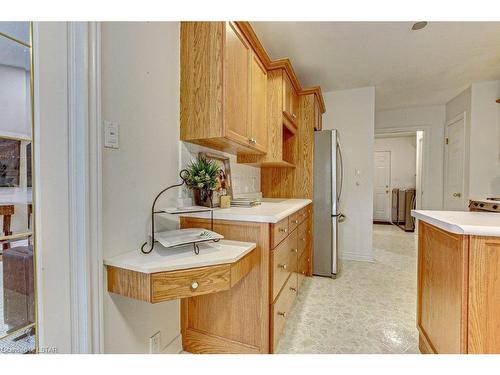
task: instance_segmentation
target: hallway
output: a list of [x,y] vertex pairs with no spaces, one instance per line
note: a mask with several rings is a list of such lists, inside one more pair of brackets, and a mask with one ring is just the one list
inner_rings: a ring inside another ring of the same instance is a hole
[[374,236],[373,241],[375,262],[343,261],[341,275],[335,280],[319,277],[307,278],[303,286],[278,347],[278,353],[354,353],[365,354],[374,353],[385,354],[418,353],[418,334],[415,321],[416,311],[416,270],[417,236],[412,233],[406,233],[391,225],[374,225]]

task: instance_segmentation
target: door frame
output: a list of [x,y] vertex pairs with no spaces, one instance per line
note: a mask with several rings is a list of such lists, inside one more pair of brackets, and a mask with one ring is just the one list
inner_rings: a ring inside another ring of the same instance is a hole
[[464,202],[464,209],[466,204],[465,203],[466,195],[468,195],[468,190],[466,186],[466,182],[467,178],[466,175],[467,147],[466,149],[467,141],[467,126],[466,128],[467,115],[466,110],[445,123],[444,136],[445,143],[444,144],[444,150],[443,183],[443,208],[446,208],[447,179],[448,156],[446,140],[448,137],[448,127],[453,124],[463,119],[463,146],[463,157],[462,180],[462,192],[463,196],[462,199]]
[[417,169],[416,173],[420,173],[422,191],[416,191],[416,194],[421,197],[420,204],[421,208],[425,209],[427,206],[427,198],[426,185],[429,180],[429,160],[428,156],[430,153],[430,143],[429,138],[431,126],[427,125],[418,125],[416,126],[399,127],[381,128],[375,128],[375,136],[380,135],[399,135],[402,133],[416,133],[418,131],[423,131],[422,140],[422,163],[420,172]]
[[[375,214],[373,221],[376,222],[382,222],[387,221],[387,223],[391,223],[391,194],[390,194],[392,190],[392,152],[389,150],[374,150],[374,157],[376,152],[384,152],[389,154],[389,182],[388,189],[389,191],[387,200],[386,205],[387,213],[388,215],[387,220],[377,219],[375,219]],[[375,192],[375,184],[374,186],[374,194]]]
[[[57,186],[58,194],[53,194],[52,188],[41,184],[43,171],[40,167],[41,155],[46,162],[55,156],[53,150],[54,138],[46,139],[42,147],[35,147],[35,176],[37,209],[42,213],[45,207],[57,207],[57,214],[50,225],[44,225],[39,215],[35,215],[37,247],[40,243],[36,261],[41,267],[37,275],[38,295],[37,308],[39,312],[39,339],[41,348],[56,346],[57,353],[101,353],[103,349],[103,268],[101,240],[102,236],[102,205],[101,142],[100,22],[64,22],[58,30],[67,43],[59,46],[64,67],[57,74],[67,82],[64,92],[47,86],[43,95],[54,95],[60,102],[60,108],[68,120],[54,124],[54,129],[47,127],[46,132],[54,132],[57,143],[67,145],[64,173],[59,174],[55,177],[48,171],[53,186]],[[42,96],[40,86],[39,30],[43,27],[37,22],[33,22],[34,50],[34,105],[35,137],[40,141],[41,125],[43,108],[39,106]],[[56,256],[47,239],[57,237],[54,227],[67,233],[61,246],[67,247],[68,261],[58,275],[56,283],[53,276],[46,281],[47,276],[44,271],[44,264],[51,270]],[[51,322],[48,327],[45,323],[45,317]],[[44,194],[46,200],[40,199],[43,190]],[[61,128],[57,133],[57,126]],[[59,322],[53,318],[58,317]]]

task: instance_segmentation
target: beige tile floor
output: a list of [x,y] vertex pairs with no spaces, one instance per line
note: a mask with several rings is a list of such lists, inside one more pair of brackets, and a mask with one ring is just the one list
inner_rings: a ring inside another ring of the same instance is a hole
[[389,225],[374,225],[374,263],[349,261],[343,262],[341,275],[335,280],[319,277],[307,278],[304,282],[278,347],[277,353],[418,353],[418,334],[415,326],[416,302],[416,236]]

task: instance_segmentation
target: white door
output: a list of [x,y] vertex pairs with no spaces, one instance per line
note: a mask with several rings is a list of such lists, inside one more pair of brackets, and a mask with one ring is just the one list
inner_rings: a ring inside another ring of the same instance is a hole
[[390,221],[391,204],[390,182],[391,155],[390,151],[374,151],[374,163],[375,167],[374,176],[374,201],[373,214],[374,220],[381,221]]
[[445,152],[445,175],[444,198],[444,208],[447,210],[465,210],[466,206],[464,194],[464,159],[465,155],[464,144],[464,127],[465,121],[464,114],[460,116],[448,123],[446,129]]

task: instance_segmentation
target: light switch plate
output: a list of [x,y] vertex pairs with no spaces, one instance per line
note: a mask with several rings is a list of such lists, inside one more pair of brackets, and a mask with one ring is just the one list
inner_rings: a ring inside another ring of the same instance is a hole
[[115,149],[119,149],[119,128],[118,124],[108,121],[104,121],[104,147],[109,148]]

